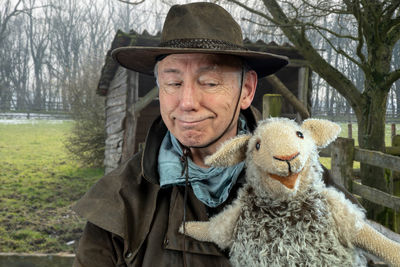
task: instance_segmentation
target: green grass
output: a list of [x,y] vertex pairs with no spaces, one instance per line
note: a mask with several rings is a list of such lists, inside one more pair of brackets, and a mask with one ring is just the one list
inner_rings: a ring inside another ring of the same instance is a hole
[[[385,135],[385,142],[386,146],[391,146],[391,124],[386,124]],[[355,141],[355,146],[358,146],[358,127],[357,123],[353,123],[352,126],[352,132],[353,138]],[[341,127],[341,131],[339,135],[341,137],[348,137],[348,124],[346,123],[338,123]],[[322,157],[321,156],[320,161],[323,165],[329,169],[330,169],[331,165],[331,159],[326,157]],[[353,168],[355,169],[359,169],[360,167],[360,163],[355,161],[354,162]],[[397,131],[398,133],[400,128],[400,124],[396,124],[396,129],[398,129]]]
[[68,241],[78,240],[85,222],[70,210],[71,205],[84,194],[92,184],[102,176],[104,170],[84,168],[70,158],[62,143],[72,126],[72,122],[53,123],[46,121],[40,121],[36,123],[15,124],[0,124],[0,252],[41,252],[45,253],[68,252],[73,252],[75,245],[67,245]]

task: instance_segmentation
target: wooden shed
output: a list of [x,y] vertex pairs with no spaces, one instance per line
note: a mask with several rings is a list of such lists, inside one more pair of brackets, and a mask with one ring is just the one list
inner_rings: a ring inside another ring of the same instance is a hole
[[[107,54],[96,92],[106,98],[106,133],[107,133],[104,164],[106,173],[112,170],[139,150],[140,143],[144,142],[147,131],[154,118],[159,115],[158,93],[154,77],[137,73],[120,67],[111,57],[111,51],[117,47],[129,45],[146,46],[158,46],[160,34],[153,36],[145,32],[140,35],[132,31],[128,34],[118,31]],[[252,42],[244,40],[245,46],[252,50],[269,52],[289,56],[290,64],[276,74],[279,79],[309,110],[311,84],[310,83],[311,72],[306,63],[293,47],[287,44],[280,46],[274,43],[266,44],[262,41]],[[269,81],[264,78],[259,81],[253,105],[261,111],[263,94],[274,93],[279,93]],[[293,118],[299,117],[293,106],[284,97],[282,109],[282,116]]]

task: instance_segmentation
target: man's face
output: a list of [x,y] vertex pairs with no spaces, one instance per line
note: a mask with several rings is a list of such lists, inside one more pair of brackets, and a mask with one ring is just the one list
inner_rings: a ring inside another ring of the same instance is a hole
[[[239,87],[241,71],[241,63],[239,59],[229,56],[201,54],[174,54],[168,56],[158,63],[158,76],[160,107],[161,114],[164,122],[173,135],[185,146],[194,147],[200,147],[206,145],[222,134],[229,125],[228,131],[221,140],[227,139],[236,135],[237,119],[240,108],[246,108],[251,104],[252,95],[250,101],[245,86],[241,97]],[[239,102],[233,123],[229,126],[239,98]]]

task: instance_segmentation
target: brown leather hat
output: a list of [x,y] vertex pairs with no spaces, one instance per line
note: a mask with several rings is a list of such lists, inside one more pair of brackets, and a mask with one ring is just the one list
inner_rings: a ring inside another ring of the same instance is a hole
[[112,57],[121,65],[126,68],[142,73],[152,75],[154,66],[158,58],[163,55],[187,53],[196,53],[219,54],[231,55],[243,58],[251,68],[257,72],[259,78],[274,73],[289,63],[287,57],[263,52],[250,51],[243,46],[243,38],[241,28],[227,11],[218,5],[206,2],[172,6],[167,15],[163,28],[160,45],[157,47],[133,46],[120,47],[112,51]]

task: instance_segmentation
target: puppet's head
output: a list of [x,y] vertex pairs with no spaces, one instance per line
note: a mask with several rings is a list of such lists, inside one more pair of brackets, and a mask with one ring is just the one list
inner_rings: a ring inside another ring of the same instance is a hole
[[[340,125],[326,120],[313,119],[309,119],[305,121],[300,125],[293,121],[285,118],[272,118],[260,122],[253,134],[243,135],[238,136],[224,143],[218,150],[218,151],[206,159],[206,164],[213,166],[230,166],[246,160],[247,174],[247,180],[253,187],[258,195],[263,196],[270,196],[276,198],[289,198],[302,192],[312,183],[320,183],[321,175],[315,175],[315,173],[321,173],[321,167],[318,161],[318,157],[317,148],[323,148],[336,139],[340,131]],[[315,169],[310,173],[311,168]]]

